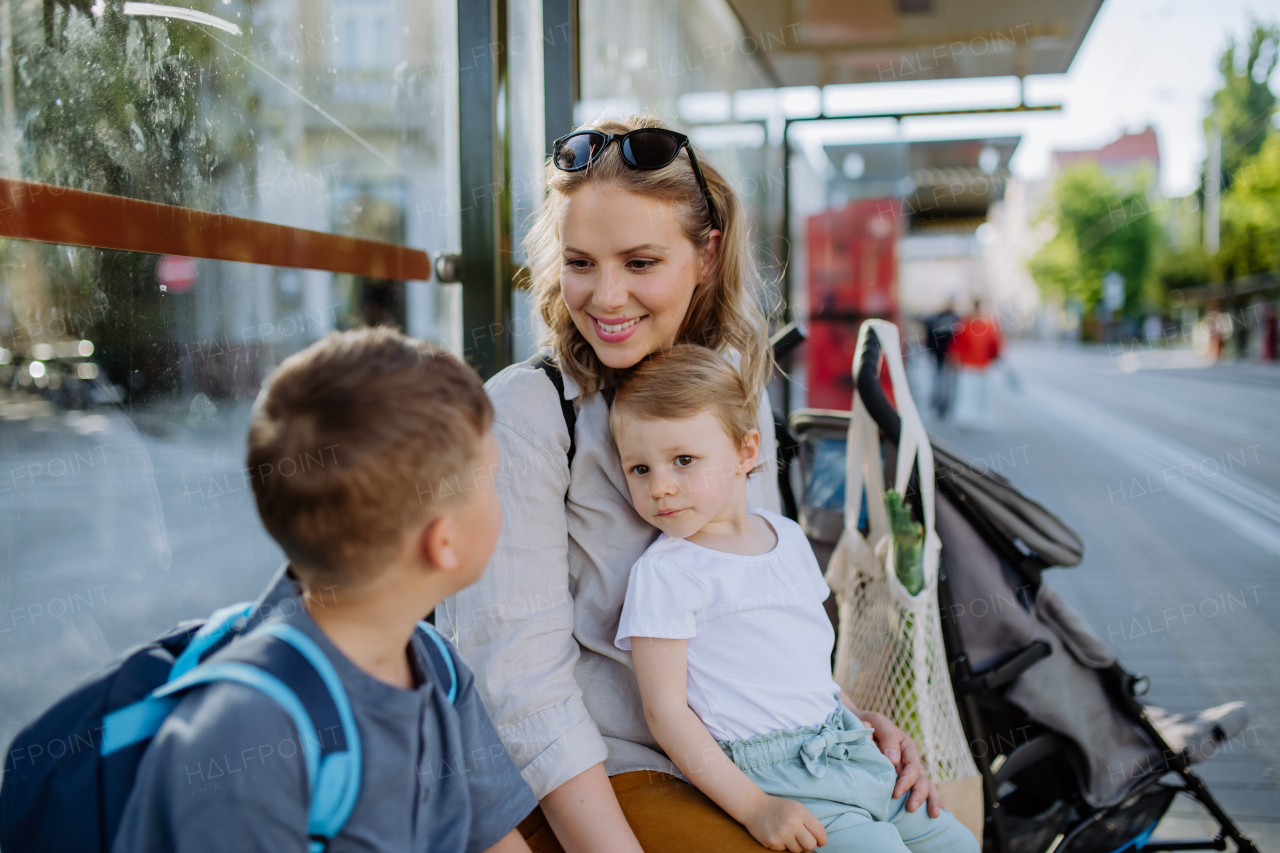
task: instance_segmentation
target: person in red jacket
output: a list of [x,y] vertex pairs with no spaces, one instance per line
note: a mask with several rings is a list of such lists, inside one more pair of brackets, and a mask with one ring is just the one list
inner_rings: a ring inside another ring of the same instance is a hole
[[975,300],[972,313],[964,318],[948,349],[948,358],[954,362],[957,370],[956,404],[953,416],[957,424],[964,427],[976,427],[985,424],[987,410],[988,365],[1000,356],[1002,341],[998,321],[982,313],[980,301]]

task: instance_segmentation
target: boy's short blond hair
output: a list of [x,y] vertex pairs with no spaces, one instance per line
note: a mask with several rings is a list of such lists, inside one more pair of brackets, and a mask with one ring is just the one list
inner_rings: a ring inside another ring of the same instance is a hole
[[476,373],[452,355],[386,327],[334,333],[284,361],[268,379],[254,407],[249,430],[248,472],[262,523],[297,568],[321,573],[328,579],[361,579],[380,568],[400,546],[407,529],[440,510],[438,483],[468,478],[493,419],[493,408]]
[[740,446],[750,431],[757,428],[758,401],[744,377],[720,354],[708,348],[691,344],[680,344],[649,356],[629,371],[618,388],[610,413],[610,427],[616,437],[621,420],[628,418],[643,420],[686,420],[708,410],[714,413],[735,446]]

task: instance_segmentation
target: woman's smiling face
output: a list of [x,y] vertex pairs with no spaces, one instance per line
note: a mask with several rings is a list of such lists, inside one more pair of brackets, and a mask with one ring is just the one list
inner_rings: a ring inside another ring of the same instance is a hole
[[719,232],[714,230],[707,249],[700,251],[685,235],[680,223],[681,211],[673,205],[610,185],[586,184],[569,195],[563,226],[562,294],[575,325],[605,365],[616,370],[633,366],[648,354],[673,345],[685,317],[695,289],[708,271],[719,241]]

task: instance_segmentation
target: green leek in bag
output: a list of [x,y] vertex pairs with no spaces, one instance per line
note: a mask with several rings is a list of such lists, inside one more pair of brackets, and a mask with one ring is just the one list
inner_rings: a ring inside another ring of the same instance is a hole
[[889,521],[891,540],[897,577],[911,596],[917,595],[924,587],[923,545],[924,541],[924,529],[922,524],[911,519],[910,508],[905,504],[901,494],[894,490],[887,490],[884,496],[884,503]]

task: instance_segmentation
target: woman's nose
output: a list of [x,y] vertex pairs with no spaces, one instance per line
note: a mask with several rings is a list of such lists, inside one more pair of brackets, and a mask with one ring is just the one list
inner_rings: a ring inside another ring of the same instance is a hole
[[592,300],[602,312],[621,310],[628,304],[629,295],[621,276],[617,270],[605,265],[601,270]]

